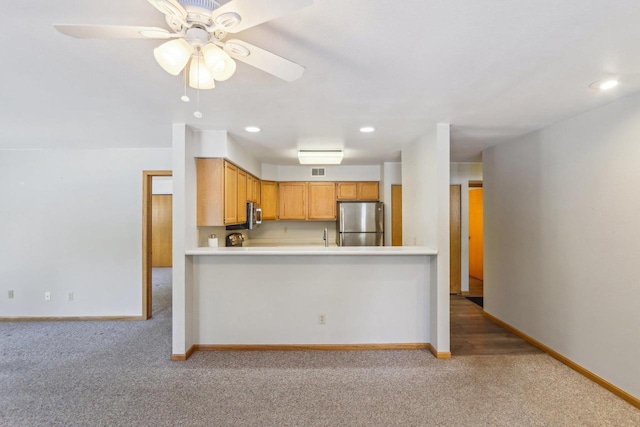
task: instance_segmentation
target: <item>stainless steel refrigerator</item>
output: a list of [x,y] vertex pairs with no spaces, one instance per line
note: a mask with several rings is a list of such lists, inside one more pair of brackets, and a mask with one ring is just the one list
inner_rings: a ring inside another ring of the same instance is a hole
[[338,246],[384,246],[384,211],[382,202],[337,202],[337,227],[336,240]]

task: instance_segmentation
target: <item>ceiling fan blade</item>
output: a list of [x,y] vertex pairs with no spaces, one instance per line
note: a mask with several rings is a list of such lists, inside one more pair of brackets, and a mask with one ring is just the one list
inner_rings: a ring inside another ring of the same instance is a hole
[[[175,34],[170,32],[165,29],[157,27],[129,26],[95,25],[54,25],[55,29],[61,33],[72,37],[84,39],[167,39],[176,36]],[[142,31],[146,35],[141,35]]]
[[271,74],[286,81],[292,82],[299,79],[303,75],[305,68],[300,65],[243,41],[239,40],[229,40],[225,45],[225,51],[235,59]]
[[[311,5],[314,0],[263,0],[259,1],[251,0],[234,0],[214,10],[212,14],[212,21],[223,27],[229,33],[236,33],[303,8]],[[240,21],[228,26],[224,26],[225,18],[224,14],[236,14],[240,16]]]

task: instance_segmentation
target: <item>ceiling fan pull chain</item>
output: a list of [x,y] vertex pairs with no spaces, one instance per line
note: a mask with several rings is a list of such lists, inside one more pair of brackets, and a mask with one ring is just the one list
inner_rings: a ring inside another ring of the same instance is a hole
[[190,99],[187,94],[187,67],[185,67],[183,71],[184,79],[184,88],[183,95],[180,99],[184,102],[188,102],[191,100]]
[[197,95],[197,109],[194,113],[194,116],[199,119],[203,117],[199,107],[200,105],[200,51],[201,49],[202,48],[198,47],[196,52],[197,56],[197,83],[196,87],[197,87],[196,91]]

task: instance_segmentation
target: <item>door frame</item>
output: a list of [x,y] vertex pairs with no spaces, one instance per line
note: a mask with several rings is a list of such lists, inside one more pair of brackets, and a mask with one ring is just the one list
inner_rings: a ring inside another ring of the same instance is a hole
[[[462,229],[462,221],[461,217],[462,209],[462,184],[450,184],[450,228],[449,232],[450,244],[450,294],[461,294],[462,290],[462,247],[461,243]],[[454,232],[458,234],[456,236],[456,245],[453,244],[452,240]]]
[[172,170],[146,170],[141,172],[143,176],[142,191],[142,281],[142,319],[147,320],[152,317],[152,260],[151,253],[152,243],[151,239],[152,229],[152,188],[154,176],[172,176]]
[[[402,184],[392,184],[391,187],[391,210],[390,208],[391,215],[391,245],[394,246],[394,240],[399,239],[399,245],[395,246],[403,246],[402,225]],[[395,202],[396,202],[397,191],[399,191],[400,201],[399,209],[401,211],[397,213],[397,209],[393,208],[397,206]],[[398,226],[400,236],[396,236],[394,233],[394,225]]]

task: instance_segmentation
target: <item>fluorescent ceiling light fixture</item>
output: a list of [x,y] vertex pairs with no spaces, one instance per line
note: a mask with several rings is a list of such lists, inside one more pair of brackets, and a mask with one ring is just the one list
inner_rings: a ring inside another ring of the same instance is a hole
[[261,131],[261,128],[260,128],[256,126],[248,126],[244,128],[245,130],[246,131],[252,133],[257,133]]
[[365,133],[370,133],[375,131],[375,128],[370,126],[360,127],[360,132]]
[[343,158],[343,150],[298,150],[298,157],[300,164],[321,165],[340,164]]
[[600,80],[590,84],[590,88],[602,90],[608,90],[613,88],[619,85],[619,81],[616,79],[608,79],[604,80]]

